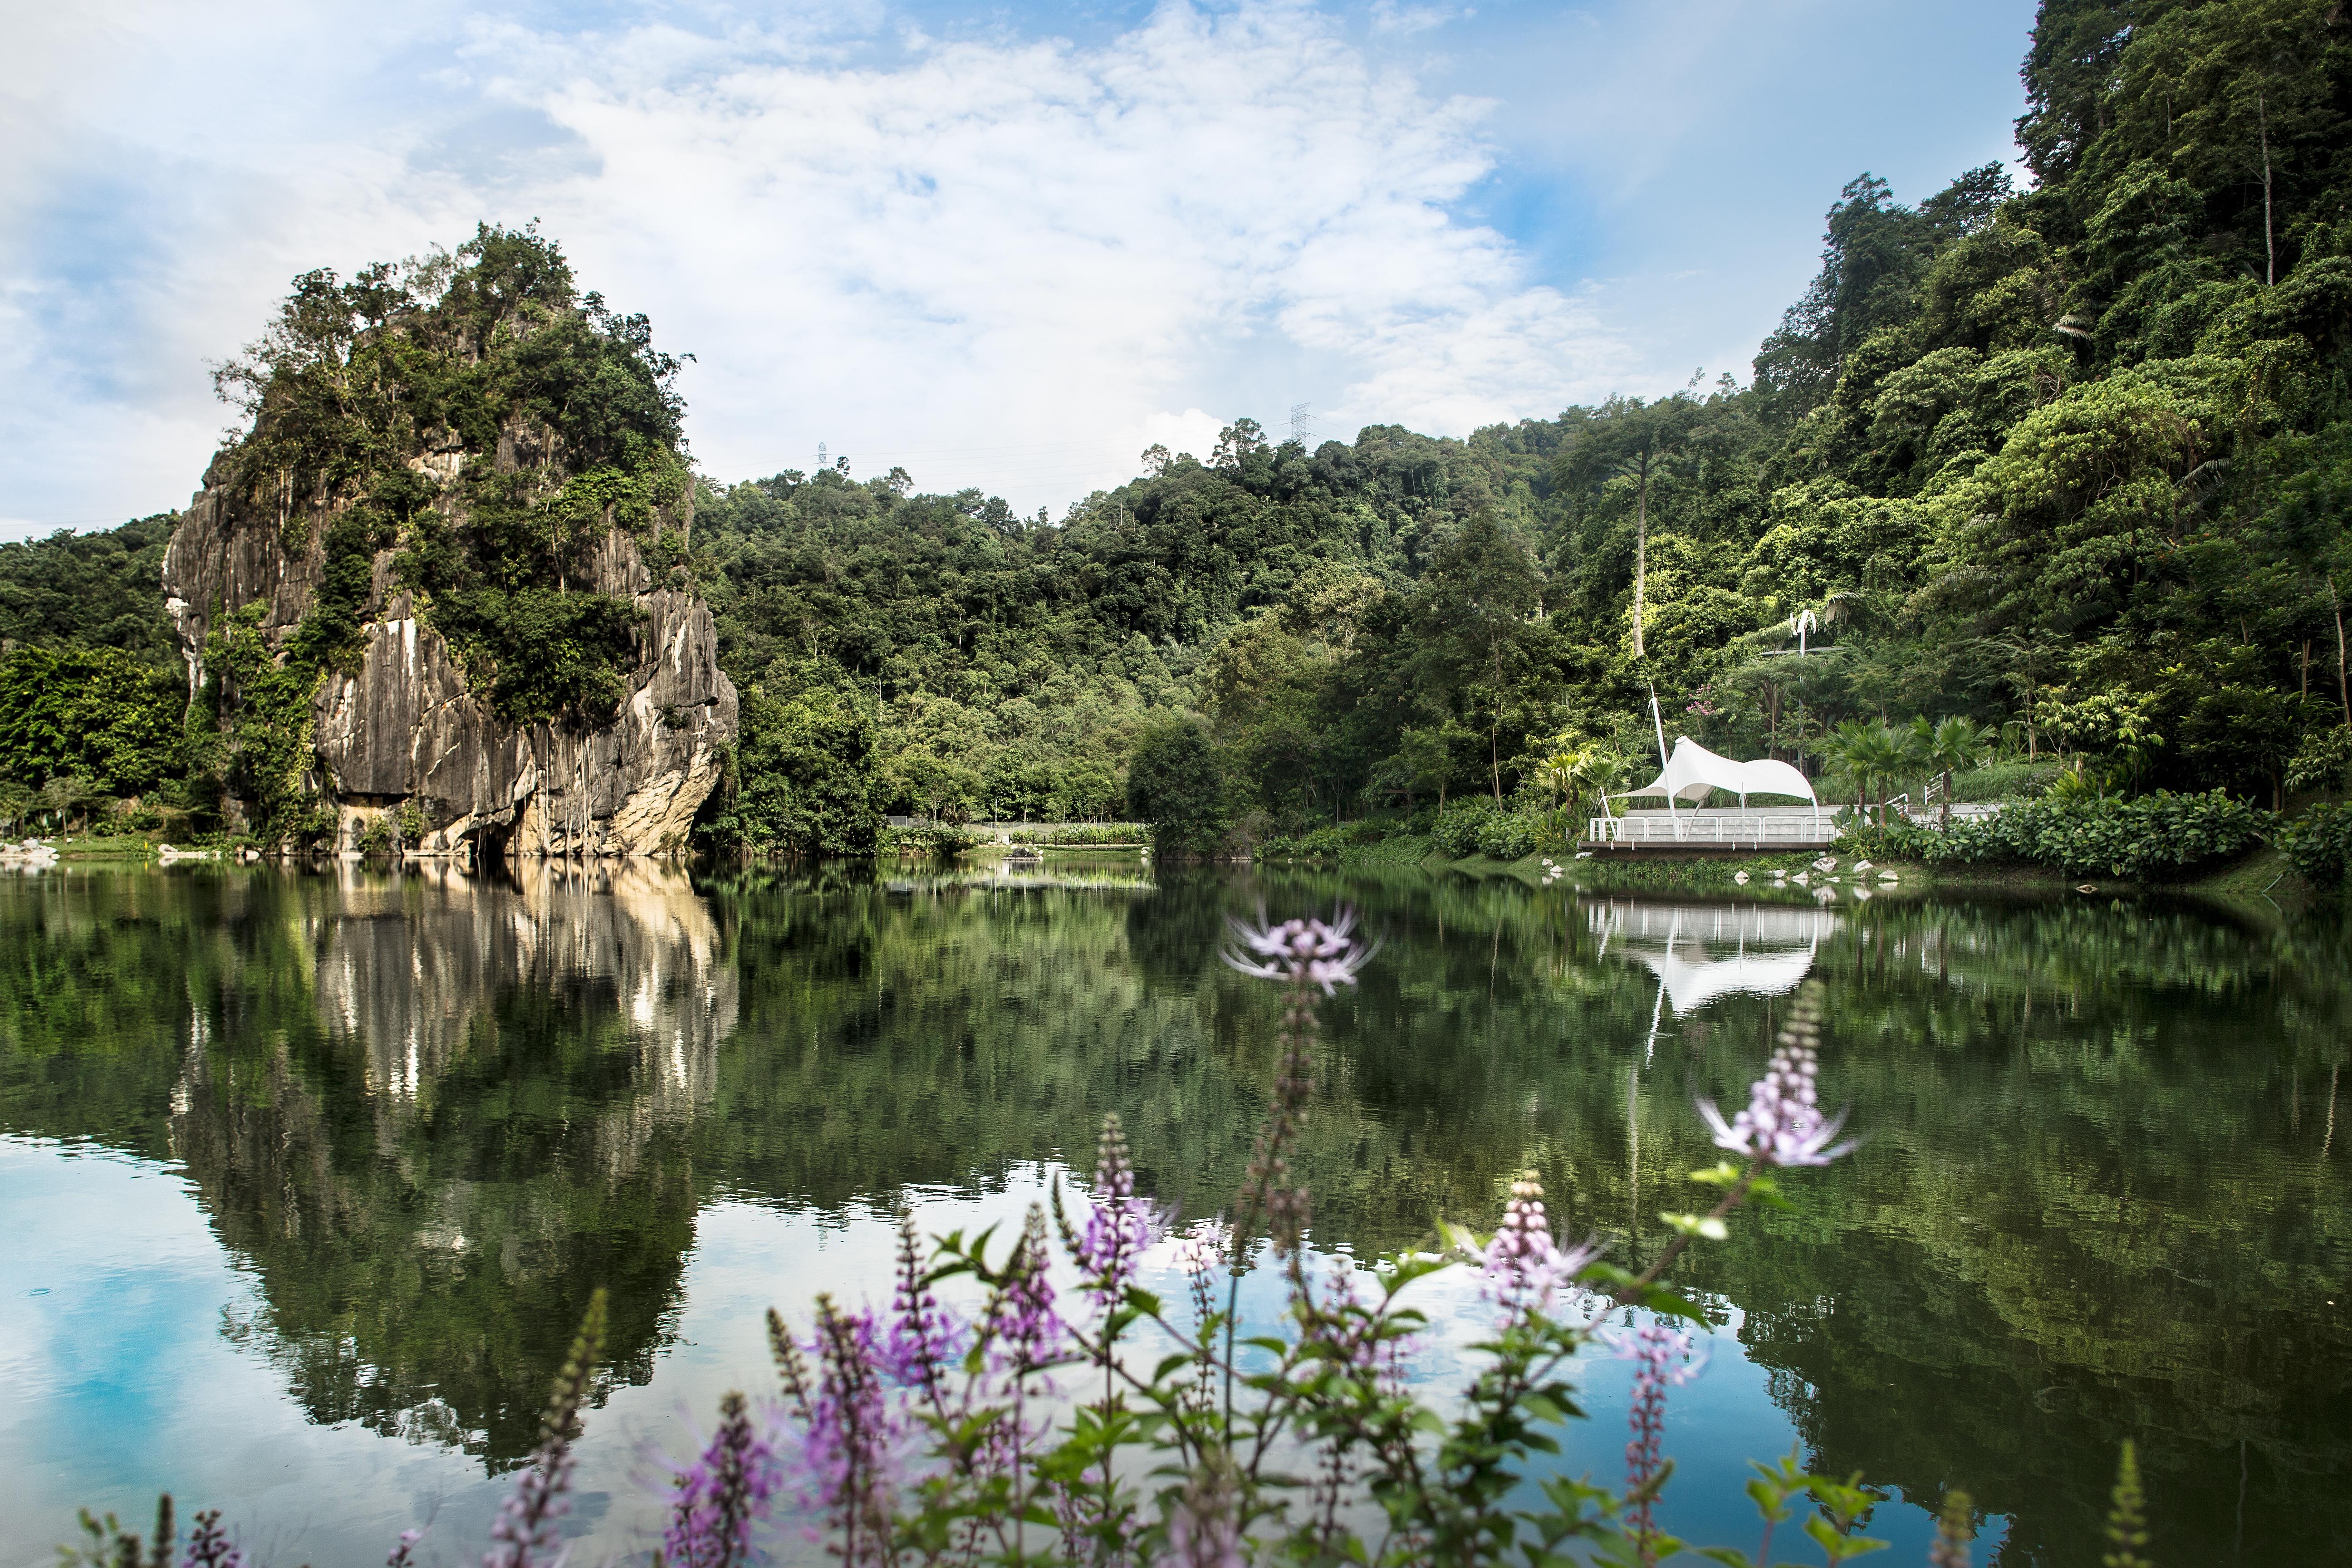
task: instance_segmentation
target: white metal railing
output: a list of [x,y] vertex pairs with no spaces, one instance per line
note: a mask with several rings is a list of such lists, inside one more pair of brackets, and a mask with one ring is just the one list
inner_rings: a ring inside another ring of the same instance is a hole
[[1830,844],[1837,837],[1836,808],[1824,806],[1817,815],[1809,808],[1749,811],[1714,811],[1639,812],[1589,819],[1587,842],[1597,845],[1675,844],[1734,847],[1753,846],[1815,847]]

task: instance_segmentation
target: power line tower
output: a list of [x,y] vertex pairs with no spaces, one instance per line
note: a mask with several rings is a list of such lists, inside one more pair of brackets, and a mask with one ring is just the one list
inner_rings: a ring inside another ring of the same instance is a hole
[[817,450],[816,460],[816,469],[822,471],[829,466],[827,446],[824,441],[820,441]]
[[1304,446],[1309,422],[1310,403],[1301,402],[1292,405],[1290,411],[1290,423],[1293,440]]

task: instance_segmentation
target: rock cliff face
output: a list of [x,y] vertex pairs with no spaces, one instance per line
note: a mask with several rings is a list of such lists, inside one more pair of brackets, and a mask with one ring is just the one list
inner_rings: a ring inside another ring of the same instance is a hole
[[[716,630],[708,605],[685,590],[656,587],[631,534],[615,526],[589,550],[570,590],[628,596],[640,613],[637,664],[627,675],[627,694],[610,721],[590,728],[557,721],[512,726],[474,692],[447,643],[394,578],[394,550],[376,553],[355,671],[328,670],[312,700],[312,755],[306,760],[305,790],[335,809],[337,848],[352,849],[376,817],[413,804],[426,824],[417,851],[478,857],[645,857],[682,850],[694,816],[719,778],[721,748],[737,735],[738,694],[718,667]],[[289,531],[284,513],[234,488],[227,458],[216,462],[173,535],[163,563],[163,584],[194,691],[203,683],[205,637],[220,616],[259,602],[262,634],[280,648],[315,604],[326,574],[323,522],[337,502],[320,502],[314,525]],[[414,466],[436,479],[455,476],[456,458],[420,458]]]

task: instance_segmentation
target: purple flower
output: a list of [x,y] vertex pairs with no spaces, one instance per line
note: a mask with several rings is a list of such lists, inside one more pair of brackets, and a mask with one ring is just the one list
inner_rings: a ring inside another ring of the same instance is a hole
[[1044,1213],[1033,1205],[1021,1238],[1007,1266],[1007,1279],[988,1303],[983,1331],[991,1343],[998,1370],[1011,1373],[1016,1382],[1055,1360],[1063,1349],[1064,1329],[1055,1307],[1055,1295],[1048,1277],[1049,1258]]
[[491,1529],[492,1546],[483,1556],[484,1568],[557,1568],[565,1555],[561,1544],[560,1520],[569,1510],[573,1457],[568,1442],[543,1445],[520,1475]]
[[[220,1527],[220,1510],[213,1510],[197,1514],[186,1545],[184,1568],[243,1568],[244,1557]],[[413,1532],[404,1532],[403,1541],[404,1551],[409,1542]]]
[[1163,1568],[1244,1568],[1247,1561],[1235,1509],[1235,1490],[1229,1466],[1212,1458],[1194,1472],[1168,1523],[1169,1554],[1162,1560]]
[[1832,1144],[1845,1120],[1845,1111],[1825,1119],[1817,1106],[1818,1058],[1810,1040],[1811,1030],[1792,1028],[1783,1036],[1762,1077],[1751,1085],[1749,1104],[1727,1122],[1713,1100],[1698,1100],[1698,1110],[1713,1132],[1715,1145],[1774,1167],[1824,1165],[1855,1147],[1853,1139]]
[[1077,1263],[1093,1279],[1087,1289],[1106,1301],[1115,1299],[1134,1276],[1141,1254],[1158,1239],[1163,1223],[1155,1205],[1135,1194],[1133,1169],[1118,1119],[1113,1112],[1106,1116],[1092,1188],[1094,1208],[1075,1248]]
[[1356,984],[1359,973],[1376,950],[1353,937],[1355,910],[1341,907],[1328,922],[1315,919],[1294,919],[1278,924],[1267,923],[1262,910],[1256,926],[1229,918],[1228,923],[1236,944],[1223,955],[1225,963],[1244,974],[1283,981],[1295,985],[1317,984],[1329,996],[1338,985]]
[[828,1296],[819,1296],[817,1331],[809,1350],[818,1368],[798,1466],[804,1493],[841,1532],[835,1552],[848,1564],[879,1563],[887,1557],[896,1456],[900,1435],[884,1384],[889,1359],[871,1311],[842,1313]]
[[1550,1234],[1539,1180],[1532,1170],[1515,1182],[1500,1228],[1477,1257],[1482,1263],[1489,1294],[1508,1318],[1548,1308],[1556,1291],[1571,1284],[1598,1253],[1598,1245],[1591,1240],[1563,1251],[1556,1246]]
[[1651,1560],[1646,1540],[1654,1533],[1654,1498],[1663,1469],[1662,1436],[1666,1389],[1695,1378],[1700,1366],[1692,1360],[1694,1342],[1689,1334],[1654,1321],[1612,1341],[1619,1357],[1637,1363],[1629,1417],[1632,1436],[1626,1448],[1628,1506],[1626,1517],[1629,1531],[1642,1542],[1643,1562]]
[[885,1363],[893,1377],[935,1396],[948,1368],[961,1352],[962,1328],[933,1295],[923,1268],[919,1239],[911,1214],[902,1215],[892,1321],[885,1349]]
[[560,1373],[542,1422],[541,1445],[520,1474],[491,1529],[492,1546],[483,1558],[484,1568],[558,1568],[566,1555],[561,1542],[560,1520],[568,1511],[574,1459],[573,1447],[580,1432],[580,1413],[589,1393],[594,1366],[601,1352],[606,1321],[606,1294],[601,1288],[593,1292],[567,1363]]
[[782,1477],[772,1445],[753,1429],[742,1394],[730,1392],[722,1398],[719,1426],[699,1458],[675,1476],[664,1542],[665,1561],[674,1568],[737,1568],[750,1560],[751,1525],[766,1516]]
[[385,1568],[407,1568],[413,1560],[414,1549],[421,1538],[422,1531],[415,1527],[402,1531],[398,1538],[395,1547],[387,1556]]

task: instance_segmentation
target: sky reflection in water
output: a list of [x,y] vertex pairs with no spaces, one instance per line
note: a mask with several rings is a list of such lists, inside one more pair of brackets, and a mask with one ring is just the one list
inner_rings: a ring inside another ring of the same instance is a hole
[[[1639,1253],[1705,1148],[1690,1097],[1735,1094],[1763,1058],[1775,997],[1800,952],[1832,990],[1825,1084],[1874,1138],[1847,1168],[1797,1177],[1800,1215],[1752,1223],[1689,1278],[1723,1311],[1708,1370],[1669,1405],[1670,1529],[1752,1548],[1743,1468],[1795,1446],[1895,1489],[1873,1527],[1916,1562],[1942,1486],[1974,1490],[2013,1562],[2069,1562],[2094,1529],[2116,1439],[2137,1433],[2151,1453],[2159,1528],[2200,1549],[2322,1556],[2346,1543],[2325,1477],[2343,1471],[2347,1351],[2343,1318],[2325,1304],[2352,1264],[2333,1084],[2344,1050],[2341,948],[2184,910],[1969,906],[1675,910],[1459,883],[1181,877],[1161,888],[1097,867],[1092,887],[749,878],[693,887],[647,872],[495,886],[436,877],[68,874],[0,886],[0,1215],[15,1261],[0,1308],[0,1464],[19,1479],[4,1549],[16,1561],[43,1556],[83,1504],[143,1516],[157,1487],[227,1512],[273,1561],[376,1562],[402,1526],[431,1518],[430,1555],[472,1562],[587,1289],[614,1284],[617,1379],[583,1451],[584,1562],[650,1542],[641,1484],[730,1386],[768,1386],[760,1314],[822,1289],[887,1299],[891,1202],[908,1196],[929,1228],[1013,1219],[1108,1108],[1129,1121],[1147,1184],[1202,1214],[1237,1182],[1270,1066],[1270,996],[1215,967],[1219,917],[1265,901],[1278,915],[1356,897],[1388,943],[1361,990],[1334,1004],[1304,1168],[1318,1194],[1318,1245],[1363,1255],[1423,1239],[1434,1215],[1490,1225],[1502,1182],[1527,1163],[1543,1171],[1566,1232],[1600,1228]],[[1567,1466],[1616,1476],[1629,1368],[1601,1355]],[[1479,1318],[1467,1273],[1419,1286],[1444,1326],[1426,1373],[1447,1379]]]

